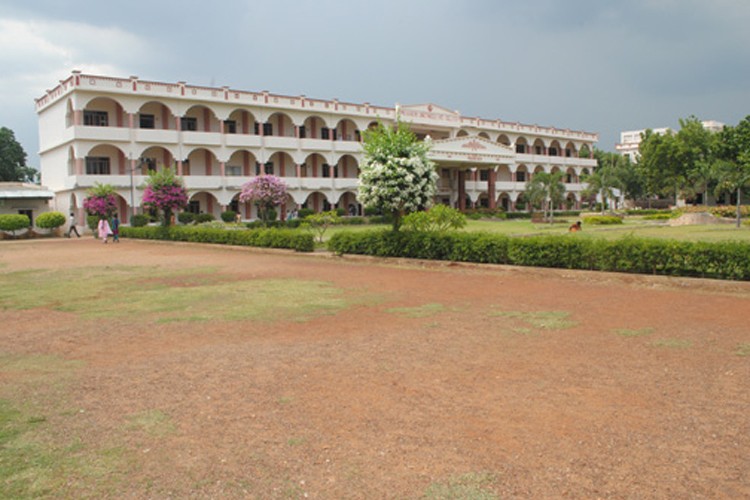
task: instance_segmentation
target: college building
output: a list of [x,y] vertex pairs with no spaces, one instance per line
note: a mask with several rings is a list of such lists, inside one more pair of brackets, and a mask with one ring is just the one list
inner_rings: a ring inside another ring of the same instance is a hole
[[422,139],[429,137],[433,143],[429,154],[439,174],[436,202],[462,209],[485,207],[511,211],[527,209],[524,197],[525,184],[537,172],[563,172],[566,189],[565,207],[580,208],[584,186],[581,179],[597,165],[591,153],[599,135],[594,133],[463,116],[459,112],[431,104],[389,107],[269,93],[189,85],[184,82],[168,83],[83,74],[77,71],[35,101],[39,120],[41,175],[43,184],[55,193],[54,209],[83,215],[83,202],[89,189],[98,183],[115,186],[121,218],[125,223],[141,204],[143,186],[149,171],[172,167],[183,178],[190,197],[189,211],[215,214],[231,209],[247,220],[257,217],[256,208],[238,201],[242,185],[257,175],[272,174],[283,178],[289,189],[288,201],[281,207],[281,216],[295,207],[320,211],[343,207],[348,213],[363,213],[357,195],[359,165],[363,158],[361,143],[364,130],[379,123],[391,126],[399,117]]

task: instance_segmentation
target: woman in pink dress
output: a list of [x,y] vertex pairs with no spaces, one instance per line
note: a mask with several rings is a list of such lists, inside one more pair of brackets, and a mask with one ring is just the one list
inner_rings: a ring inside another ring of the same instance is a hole
[[106,218],[100,218],[97,229],[98,235],[103,241],[103,243],[107,243],[108,238],[112,233],[110,226]]

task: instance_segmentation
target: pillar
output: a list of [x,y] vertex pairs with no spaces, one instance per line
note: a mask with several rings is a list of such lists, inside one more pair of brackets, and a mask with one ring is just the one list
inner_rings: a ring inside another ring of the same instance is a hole
[[465,211],[466,207],[466,202],[465,204],[466,196],[466,191],[465,187],[466,173],[463,169],[458,172],[458,192],[459,210]]
[[490,169],[488,177],[488,187],[489,209],[496,209],[496,181],[497,173],[494,168]]

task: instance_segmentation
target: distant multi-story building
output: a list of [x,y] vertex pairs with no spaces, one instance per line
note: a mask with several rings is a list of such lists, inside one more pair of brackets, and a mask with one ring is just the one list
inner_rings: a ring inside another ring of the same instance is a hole
[[[647,129],[624,131],[620,133],[620,142],[615,145],[616,150],[622,155],[628,157],[631,162],[637,162],[639,153],[639,148],[641,140],[641,136]],[[717,132],[723,130],[724,124],[714,120],[701,121],[706,130]],[[672,128],[667,127],[657,128],[650,129],[657,134],[664,134]]]
[[43,183],[55,193],[56,210],[81,212],[87,190],[97,183],[114,185],[123,222],[141,205],[143,184],[149,171],[173,167],[184,180],[190,196],[189,211],[218,214],[230,208],[246,219],[257,217],[256,208],[238,201],[241,186],[256,175],[273,174],[282,177],[289,188],[289,196],[281,211],[304,207],[319,211],[339,206],[354,214],[363,211],[357,199],[358,169],[363,156],[361,144],[362,132],[377,123],[393,124],[399,116],[420,138],[432,138],[431,157],[439,173],[437,201],[462,209],[474,207],[501,207],[508,211],[526,208],[523,199],[526,181],[538,172],[564,172],[568,205],[579,206],[584,185],[580,180],[597,165],[590,153],[599,136],[594,133],[469,117],[434,104],[388,107],[276,94],[188,85],[184,82],[168,83],[82,74],[77,71],[35,101],[39,120],[41,171]]

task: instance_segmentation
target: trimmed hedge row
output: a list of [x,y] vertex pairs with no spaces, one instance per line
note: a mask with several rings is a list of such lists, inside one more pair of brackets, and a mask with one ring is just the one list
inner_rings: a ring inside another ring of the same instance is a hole
[[301,252],[312,252],[314,248],[314,238],[311,233],[291,230],[279,229],[234,230],[204,227],[193,227],[179,226],[163,227],[159,226],[131,227],[122,226],[120,232],[121,236],[130,238],[224,244],[246,246],[273,248],[286,248]]
[[585,238],[572,234],[528,237],[524,238],[477,232],[466,233],[460,232],[433,234],[403,231],[399,232],[374,230],[362,232],[341,232],[333,235],[328,244],[329,250],[339,254],[360,254],[387,257],[396,257],[573,269],[741,280],[750,280],[750,245],[742,242],[689,242],[628,237],[617,240]]

